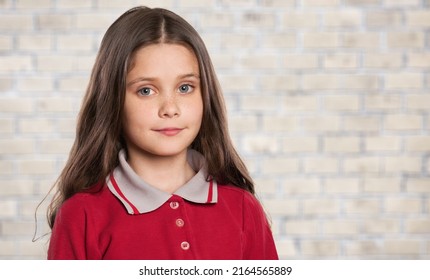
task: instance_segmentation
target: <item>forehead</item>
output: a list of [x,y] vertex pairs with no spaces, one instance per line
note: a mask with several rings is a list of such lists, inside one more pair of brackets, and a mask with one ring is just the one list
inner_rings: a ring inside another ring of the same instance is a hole
[[174,70],[184,72],[192,72],[198,74],[199,70],[197,57],[191,48],[181,44],[160,43],[156,44],[151,44],[138,49],[131,55],[131,62],[128,71],[128,75],[137,70],[149,72],[156,74],[161,71],[161,74],[166,71],[172,71]]

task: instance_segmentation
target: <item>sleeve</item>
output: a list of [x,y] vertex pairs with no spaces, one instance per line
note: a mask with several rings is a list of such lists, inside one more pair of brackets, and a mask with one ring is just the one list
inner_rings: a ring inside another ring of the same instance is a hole
[[87,212],[85,208],[85,202],[80,199],[79,195],[75,195],[64,202],[57,214],[51,236],[48,251],[48,260],[81,260],[89,258],[87,245],[91,243],[87,235],[88,229]]
[[264,211],[258,200],[250,193],[246,192],[244,196],[243,207],[244,214],[243,224],[245,236],[244,237],[244,259],[257,260],[275,260],[279,259],[271,230]]

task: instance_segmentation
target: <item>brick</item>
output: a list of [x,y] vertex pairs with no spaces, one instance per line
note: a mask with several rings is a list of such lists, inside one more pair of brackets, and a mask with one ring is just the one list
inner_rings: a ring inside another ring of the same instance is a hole
[[236,50],[239,48],[244,49],[244,46],[250,48],[251,48],[256,45],[256,39],[254,35],[253,34],[249,34],[243,33],[245,34],[226,34],[220,37],[220,46],[222,50]]
[[368,53],[364,54],[364,65],[366,68],[397,69],[403,66],[403,58],[401,53],[396,53],[392,52],[386,53],[377,53],[371,52],[373,53]]
[[380,214],[380,209],[381,209],[379,201],[375,199],[355,199],[353,200],[348,200],[344,202],[344,209],[347,215],[373,216],[378,214],[379,212]]
[[19,179],[13,179],[11,180],[1,180],[0,189],[0,195],[1,197],[12,196],[26,196],[34,194],[34,184],[31,180]]
[[2,14],[0,18],[0,30],[3,31],[11,32],[18,31],[29,31],[33,30],[34,26],[33,25],[33,16],[31,15],[13,14]]
[[357,137],[326,137],[324,140],[324,151],[328,153],[343,153],[341,154],[350,153],[356,153],[360,152],[360,139]]
[[291,236],[292,235],[301,235],[299,236],[308,235],[317,235],[319,232],[319,225],[318,221],[314,220],[289,220],[285,223],[285,227],[284,229],[287,234],[287,235]]
[[251,71],[255,69],[261,69],[265,70],[269,69],[274,69],[278,68],[278,57],[274,55],[262,55],[254,54],[256,55],[247,56],[242,58],[240,62],[243,68]]
[[[1,200],[0,203],[0,218],[5,219],[9,219],[16,216],[18,214],[17,211],[17,205],[16,201],[10,200]],[[3,236],[3,231],[1,226],[0,229]],[[2,222],[0,225],[0,226],[3,225],[3,220]]]
[[430,53],[420,53],[412,52],[407,55],[407,64],[409,67],[424,68],[430,68]]
[[430,136],[408,136],[406,139],[406,151],[415,152],[429,152],[430,150]]
[[366,95],[365,98],[364,103],[365,107],[367,110],[386,111],[395,111],[400,109],[403,105],[403,101],[402,97],[398,95],[388,94],[373,94],[369,95]]
[[38,148],[42,154],[68,154],[71,148],[73,143],[73,139],[51,139],[49,140],[43,140],[39,142]]
[[289,48],[294,49],[297,45],[297,35],[293,33],[277,33],[273,34],[269,33],[270,34],[263,34],[263,39],[261,43],[263,48],[277,49],[285,49]]
[[339,40],[339,36],[337,33],[333,32],[308,32],[304,34],[303,39],[303,45],[305,48],[309,48],[313,49],[316,48],[320,49],[329,48],[335,48],[339,47],[340,43]]
[[352,243],[348,243],[345,247],[345,254],[348,256],[357,256],[361,258],[365,256],[374,256],[381,255],[383,254],[382,250],[382,246],[376,241],[366,240],[359,240],[361,241],[356,241]]
[[430,232],[430,220],[429,222],[428,218],[423,218],[421,219],[415,219],[407,220],[405,223],[405,232],[411,234],[429,234]]
[[408,178],[406,182],[406,188],[407,192],[412,193],[430,193],[430,179],[428,178]]
[[38,71],[55,72],[72,72],[73,70],[77,70],[78,66],[78,62],[76,58],[76,57],[71,56],[53,55],[39,55],[36,60],[37,68]]
[[12,50],[14,45],[12,36],[0,35],[0,51],[8,51]]
[[339,241],[331,240],[310,240],[308,241],[303,241],[301,245],[302,249],[302,254],[306,256],[316,257],[317,256],[336,256],[339,254],[340,250],[340,246],[338,242]]
[[[267,196],[272,196],[277,194],[277,183],[275,180],[271,179],[266,179],[255,177],[254,176],[254,180],[256,191],[256,192],[258,195]],[[269,200],[268,200],[269,202],[271,201]]]
[[72,15],[68,14],[57,14],[51,13],[53,14],[41,14],[36,16],[36,20],[38,28],[42,30],[70,30],[73,26],[72,27],[72,22],[73,20]]
[[343,9],[343,10],[331,12],[326,12],[324,15],[324,24],[329,27],[338,28],[357,28],[361,25],[362,21],[362,14],[360,10],[354,9],[348,10],[350,9]]
[[243,140],[243,147],[242,147],[244,151],[253,154],[270,154],[279,153],[279,147],[278,140],[272,136],[256,135],[251,135],[249,136],[245,136]]
[[423,48],[425,43],[425,37],[423,33],[421,32],[414,32],[410,31],[412,32],[389,32],[387,35],[387,46],[390,48]]
[[36,101],[36,109],[38,112],[49,113],[57,113],[55,112],[62,113],[68,113],[75,112],[77,108],[74,108],[74,100],[71,98],[42,98]]
[[330,216],[335,215],[339,212],[340,206],[338,201],[331,199],[319,198],[315,198],[317,199],[307,199],[303,200],[303,214],[305,215],[316,216]]
[[379,87],[379,77],[374,75],[345,75],[347,76],[342,76],[341,79],[342,88],[353,90],[354,89],[360,90],[362,89],[371,90],[378,89]]
[[308,112],[306,111],[312,112],[317,111],[319,106],[318,98],[314,96],[298,95],[288,95],[290,96],[285,96],[283,99],[283,104],[286,112]]
[[[211,13],[202,15],[201,18],[201,22],[202,28],[232,28],[230,27],[234,25],[234,19],[233,14],[214,12],[216,13]],[[203,4],[205,2],[199,1]]]
[[296,28],[305,29],[315,29],[318,25],[319,27],[319,17],[317,13],[311,12],[301,12],[291,11],[293,12],[288,12],[283,15],[282,21],[282,25],[284,28],[291,29],[298,29]]
[[250,132],[257,131],[258,127],[258,120],[256,116],[252,115],[250,116],[239,115],[235,116],[230,116],[229,119],[229,127],[230,129],[233,133],[238,132],[238,133],[245,132]]
[[260,83],[261,89],[262,89],[266,91],[277,91],[275,92],[284,91],[295,90],[299,89],[299,77],[295,75],[282,75],[284,76],[273,75],[267,76],[269,75],[263,75],[265,76],[260,76]]
[[419,199],[397,198],[386,198],[384,202],[384,208],[386,213],[393,214],[400,214],[404,215],[411,214],[417,214],[422,212],[422,201]]
[[333,173],[332,174],[339,172],[339,163],[337,159],[335,158],[327,157],[323,157],[325,158],[306,158],[304,161],[304,168],[306,173],[327,174]]
[[302,122],[302,126],[304,131],[321,132],[332,132],[339,131],[340,129],[340,118],[336,116],[320,116],[318,117],[304,117]]
[[276,108],[279,103],[278,98],[275,96],[266,96],[263,98],[260,96],[247,96],[246,98],[242,98],[242,109],[245,111],[271,111],[275,108]]
[[272,14],[265,13],[251,12],[245,12],[242,16],[240,20],[240,26],[246,27],[259,28],[273,28],[275,25],[275,19]]
[[[92,3],[91,1],[81,0],[70,1],[68,0],[57,0],[56,3],[57,9],[73,9],[71,10],[78,9],[83,9],[90,8],[92,7]],[[113,1],[103,1],[107,3],[111,2]],[[122,4],[125,5],[125,3]]]
[[414,114],[390,114],[385,116],[384,123],[384,128],[387,130],[409,131],[418,130],[422,129],[423,124],[423,120],[422,116]]
[[266,211],[272,215],[273,216],[279,216],[279,215],[283,217],[288,216],[294,216],[298,214],[299,210],[299,205],[297,201],[296,200],[278,199],[274,199],[269,201],[271,202],[269,203],[263,203],[265,206]]
[[360,191],[360,184],[359,179],[351,178],[328,178],[324,180],[324,193],[333,194],[358,194]]
[[325,110],[330,111],[358,111],[360,108],[360,100],[358,96],[343,95],[341,96],[325,96],[324,99],[324,106]]
[[55,170],[55,162],[51,160],[20,160],[18,163],[20,174],[35,175],[43,175],[52,174]]
[[112,23],[116,18],[117,17],[111,14],[95,13],[90,12],[92,13],[84,13],[76,14],[76,26],[78,29],[89,30],[106,30]]
[[[11,240],[0,240],[0,248],[1,246],[2,250],[0,250],[0,256],[11,257],[16,255],[15,247],[15,241]],[[1,223],[0,225],[1,227]]]
[[36,2],[37,1],[27,0],[19,0],[21,1],[16,1],[16,8],[19,9],[32,9],[30,10],[39,9],[47,9],[52,7],[51,5],[51,1],[49,0],[40,0]]
[[89,81],[89,77],[87,76],[82,76],[78,75],[80,76],[72,76],[62,77],[58,79],[58,82],[59,90],[63,92],[64,91],[75,91],[83,93],[85,92],[87,85]]
[[416,7],[421,5],[421,1],[419,0],[384,0],[384,5],[388,7]]
[[400,27],[403,23],[403,16],[401,11],[391,10],[377,10],[375,11],[369,11],[367,14],[366,20],[367,26],[371,27],[375,27],[384,29],[388,26],[393,27]]
[[318,56],[315,54],[289,54],[285,56],[285,62],[284,67],[287,69],[292,69],[296,70],[301,69],[313,69],[318,68]]
[[24,119],[19,121],[19,128],[22,133],[46,133],[53,132],[54,130],[53,120],[46,118],[35,118],[31,119]]
[[423,75],[420,73],[396,73],[394,74],[386,74],[385,77],[385,87],[388,89],[418,89],[423,88]]
[[[4,160],[0,159],[0,174],[3,175],[8,175],[12,174],[14,169],[13,164],[10,160]],[[1,144],[0,147],[2,147]]]
[[379,173],[380,171],[380,159],[376,157],[366,156],[359,156],[361,157],[353,158],[346,158],[343,163],[343,168],[344,172],[349,173],[359,173],[364,174]]
[[289,116],[264,116],[263,119],[263,131],[270,132],[277,132],[296,131],[299,127],[299,126],[297,118]]
[[372,132],[379,131],[381,127],[381,121],[379,117],[373,116],[347,116],[343,118],[344,124],[343,122],[344,128],[344,129],[348,131],[367,132]]
[[227,76],[221,76],[219,77],[222,85],[223,85],[224,92],[237,91],[246,91],[248,92],[255,89],[256,88],[254,79],[248,75],[229,75]]
[[9,56],[0,56],[0,73],[21,72],[29,71],[33,69],[33,66],[31,57],[27,55],[11,55]]
[[376,235],[385,234],[392,234],[399,233],[400,231],[400,224],[399,220],[394,219],[376,218],[374,219],[367,219],[363,221],[362,230],[364,234],[378,234]]
[[14,121],[13,119],[0,119],[0,135],[11,135],[13,134],[15,130],[15,126]]
[[340,220],[332,221],[328,220],[330,221],[325,221],[323,224],[323,234],[325,235],[346,236],[350,236],[358,234],[359,230],[359,228],[357,222],[352,221],[348,220]]
[[318,194],[321,192],[320,189],[320,184],[318,179],[314,178],[289,178],[283,181],[282,187],[284,194],[285,194],[290,197],[290,196],[307,194]]
[[57,119],[56,124],[57,122],[57,127],[56,131],[62,133],[70,134],[74,134],[76,130],[76,118],[72,117],[74,118],[61,118]]
[[27,139],[0,139],[0,154],[2,155],[25,154],[30,154],[34,152],[34,148],[32,139],[25,140]]
[[279,255],[280,259],[289,258],[291,258],[297,255],[298,253],[298,249],[297,249],[293,240],[275,240],[276,247]]
[[338,76],[333,74],[305,74],[302,78],[302,86],[304,90],[331,90],[336,89],[339,87],[338,82]]
[[14,87],[14,83],[12,78],[0,78],[0,92],[6,93],[4,92],[12,91],[13,87]]
[[380,43],[380,36],[379,34],[375,32],[376,33],[348,33],[343,35],[343,39],[341,45],[343,47],[350,49],[364,49],[368,50],[379,49]]
[[2,224],[2,231],[4,236],[29,236],[34,230],[34,222],[24,222],[8,221],[4,221]]
[[313,6],[322,7],[335,7],[339,6],[340,2],[340,0],[303,0],[303,6],[308,7],[315,7]]
[[261,0],[260,2],[262,6],[269,7],[295,7],[295,0]]
[[261,168],[263,173],[268,175],[271,174],[273,175],[278,174],[293,173],[297,173],[299,170],[299,163],[297,159],[278,157],[273,157],[269,159],[263,159]]
[[24,257],[30,258],[45,259],[47,258],[47,253],[48,246],[42,242],[36,243],[38,242],[33,242],[29,239],[23,239],[25,240],[21,240],[17,241],[17,251]]
[[389,173],[398,173],[402,172],[413,173],[418,173],[421,171],[422,167],[422,160],[420,157],[410,156],[399,156],[397,157],[387,157],[384,159],[385,165],[385,171]]
[[430,95],[416,94],[408,94],[406,97],[406,108],[413,110],[424,110],[424,111],[428,110],[429,106],[427,105],[430,104]]
[[364,179],[363,186],[363,191],[367,193],[397,193],[401,191],[402,181],[400,177],[367,177]]
[[89,35],[74,35],[70,34],[68,35],[61,35],[57,36],[57,49],[60,51],[68,51],[66,52],[75,51],[92,51],[94,43],[93,36]]
[[357,68],[358,64],[358,59],[356,54],[348,54],[344,53],[346,54],[328,54],[323,57],[323,64],[325,68],[330,69],[352,69]]
[[53,41],[51,35],[45,35],[33,34],[31,35],[19,35],[17,40],[18,44],[18,49],[20,50],[33,51],[31,52],[47,51],[52,50]]
[[282,151],[288,153],[309,153],[316,152],[319,150],[319,146],[318,139],[315,137],[286,137],[288,138],[284,138],[282,142],[283,146],[282,147]]
[[420,247],[420,241],[416,240],[390,239],[388,239],[384,241],[384,250],[385,254],[392,255],[408,255],[417,256],[419,255],[421,251]]
[[29,77],[18,81],[18,90],[22,92],[49,92],[53,91],[54,86],[54,82],[51,78],[45,77]]
[[344,4],[345,3],[346,5],[359,6],[357,7],[366,6],[378,5],[380,4],[380,0],[345,0]]
[[370,136],[365,138],[365,151],[374,152],[380,152],[389,151],[393,152],[400,151],[401,149],[401,140],[399,137],[389,136],[378,136],[372,137]]

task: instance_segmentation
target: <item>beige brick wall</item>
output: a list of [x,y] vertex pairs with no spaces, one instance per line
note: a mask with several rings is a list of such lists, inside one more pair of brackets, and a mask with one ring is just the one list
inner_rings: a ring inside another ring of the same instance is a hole
[[[46,238],[35,243],[31,241],[35,230],[34,209],[58,176],[73,141],[76,117],[101,37],[111,22],[127,9],[136,5],[162,6],[173,10],[187,18],[198,30],[206,42],[216,67],[228,104],[231,134],[239,151],[246,161],[257,184],[257,191],[271,219],[273,230],[281,259],[430,259],[430,2],[418,0],[212,0],[166,0],[162,1],[116,0],[91,1],[53,0],[32,1],[0,0],[0,259],[43,259],[46,255]],[[37,237],[48,231],[44,218],[45,203],[37,214],[39,219]]]

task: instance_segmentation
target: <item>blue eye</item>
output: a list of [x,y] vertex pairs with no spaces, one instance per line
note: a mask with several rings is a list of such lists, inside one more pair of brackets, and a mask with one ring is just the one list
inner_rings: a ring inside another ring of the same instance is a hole
[[183,84],[185,85],[181,85],[179,88],[179,92],[182,93],[189,93],[192,89],[193,87],[192,86],[188,84]]
[[141,89],[137,92],[141,95],[144,96],[148,96],[152,94],[152,90],[150,88],[146,87]]

